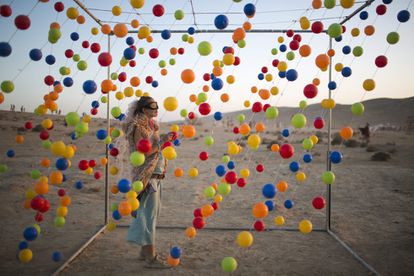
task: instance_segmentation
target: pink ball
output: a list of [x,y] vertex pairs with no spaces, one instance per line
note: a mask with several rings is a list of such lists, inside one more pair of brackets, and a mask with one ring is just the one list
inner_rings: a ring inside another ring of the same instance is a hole
[[241,60],[240,59],[238,56],[235,56],[235,60],[233,64],[234,66],[238,66],[239,65]]
[[279,60],[278,59],[274,59],[272,62],[272,65],[275,67],[277,67],[279,63]]
[[191,120],[195,119],[196,117],[195,113],[193,112],[189,112],[188,114],[188,118]]
[[268,68],[265,66],[261,68],[261,72],[264,74],[266,74],[268,72]]
[[288,144],[283,144],[280,148],[279,152],[282,158],[286,159],[291,158],[294,154],[294,147],[292,145]]
[[125,72],[121,72],[118,76],[118,80],[121,82],[122,82],[126,81],[127,77],[127,74]]
[[238,127],[234,127],[233,129],[233,133],[236,134],[240,133],[239,132],[239,128]]
[[153,82],[153,78],[150,76],[148,76],[145,78],[145,82],[149,84]]
[[102,177],[102,173],[98,171],[97,170],[94,174],[94,178],[98,180],[99,179]]
[[44,79],[44,83],[49,86],[53,85],[54,81],[54,77],[50,75],[47,75]]
[[72,58],[74,54],[74,51],[70,49],[67,49],[65,52],[66,59],[67,58]]
[[290,49],[294,51],[298,49],[299,49],[300,43],[296,40],[292,40],[289,44]]
[[211,77],[209,73],[205,73],[203,76],[203,80],[205,81],[209,81]]

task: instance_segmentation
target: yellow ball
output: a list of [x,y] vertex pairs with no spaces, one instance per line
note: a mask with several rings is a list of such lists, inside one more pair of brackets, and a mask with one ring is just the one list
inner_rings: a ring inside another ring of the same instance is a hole
[[117,100],[122,100],[124,97],[125,96],[122,92],[118,91],[119,92],[116,92],[115,96]]
[[138,9],[142,8],[144,6],[145,2],[145,0],[130,0],[130,3],[133,8]]
[[249,169],[245,168],[243,169],[241,169],[240,172],[241,177],[246,178],[248,178],[250,174],[250,173]]
[[351,35],[354,37],[355,37],[359,36],[360,32],[361,31],[357,28],[353,28],[351,31]]
[[56,215],[62,217],[66,217],[68,212],[68,208],[65,206],[59,206],[56,211]]
[[280,226],[284,225],[285,221],[284,217],[282,216],[277,216],[274,221],[276,222],[274,223],[278,226]]
[[219,59],[218,61],[217,59],[213,61],[213,67],[221,67],[221,63]]
[[53,121],[50,119],[46,119],[44,120],[43,120],[41,124],[43,128],[48,129],[52,127],[53,125]]
[[138,88],[135,92],[135,96],[138,97],[142,97],[143,95],[143,91],[139,89]]
[[231,65],[233,65],[235,60],[235,58],[233,54],[229,53],[228,53],[224,55],[223,58],[223,63],[228,66]]
[[33,190],[29,189],[31,190],[28,190],[26,191],[25,196],[26,199],[30,199],[30,200],[37,196],[37,193]]
[[246,100],[247,101],[244,101],[243,105],[245,106],[243,107],[249,108],[250,106],[250,101]]
[[176,124],[175,124],[171,126],[170,129],[172,132],[179,132],[179,126]]
[[116,223],[112,221],[108,223],[106,227],[106,228],[108,231],[112,231],[115,230],[116,227]]
[[253,134],[249,136],[247,142],[248,145],[251,149],[256,150],[258,149],[261,143],[261,138],[257,134]]
[[64,155],[66,152],[66,145],[61,141],[56,141],[58,142],[53,142],[50,149],[53,154],[60,156],[64,156]]
[[114,16],[118,16],[121,15],[122,11],[121,7],[119,6],[113,6],[112,9],[112,13]]
[[138,38],[141,39],[145,39],[151,35],[151,31],[149,27],[147,26],[141,26],[138,31]]
[[99,29],[95,27],[91,28],[91,33],[92,35],[96,35],[99,34]]
[[310,233],[312,230],[312,225],[311,221],[307,220],[302,220],[299,224],[299,229],[301,233],[306,234]]
[[283,36],[279,36],[278,39],[277,39],[279,43],[283,43],[284,41],[284,37]]
[[134,198],[134,200],[137,196],[137,193],[133,190],[129,190],[131,191],[127,192],[126,197],[127,199]]
[[270,92],[272,95],[278,95],[279,91],[278,87],[274,86],[275,87],[271,87]]
[[318,138],[316,135],[313,135],[308,138],[313,142],[314,146],[315,145],[317,144],[319,139]]
[[31,261],[33,257],[33,254],[31,250],[27,248],[22,250],[19,253],[19,260],[24,263],[27,263]]
[[84,174],[91,175],[93,172],[93,168],[90,167],[88,168],[84,171],[86,173]]
[[191,168],[188,173],[189,176],[193,178],[196,178],[198,175],[198,169],[196,168]]
[[177,154],[174,147],[170,146],[166,147],[162,150],[162,154],[164,158],[165,157],[168,160],[172,160],[176,158],[177,156]]
[[246,231],[243,231],[239,233],[236,240],[237,244],[241,247],[246,248],[251,246],[253,242],[253,236],[250,232]]
[[124,90],[124,95],[127,97],[132,97],[134,94],[134,89],[131,87],[126,87]]
[[283,61],[279,62],[279,63],[277,67],[279,71],[284,72],[287,70],[288,66],[286,62]]
[[66,14],[69,19],[74,20],[78,17],[79,14],[78,10],[74,7],[70,7],[66,10]]
[[167,97],[164,101],[164,108],[168,111],[173,111],[177,109],[178,105],[178,100],[174,97]]
[[297,172],[296,175],[296,179],[298,182],[302,182],[306,180],[306,174],[303,172]]
[[222,195],[218,194],[216,195],[215,195],[214,200],[215,201],[213,202],[220,203],[223,199]]
[[229,75],[228,77],[227,75],[227,83],[232,84],[235,82],[235,77],[233,75]]
[[135,197],[131,198],[128,198],[128,203],[130,204],[132,211],[134,211],[138,209],[139,209],[140,205],[140,204],[137,198]]
[[269,73],[265,75],[266,82],[267,81],[269,82],[273,80],[273,75]]
[[239,154],[240,150],[240,147],[233,141],[229,141],[227,145],[228,145],[228,154],[232,155],[236,155]]
[[375,89],[375,81],[372,79],[366,79],[363,83],[363,88],[367,91],[371,91]]
[[299,22],[302,30],[306,30],[310,28],[310,24],[311,26],[309,19],[306,17],[304,16],[300,18]]
[[115,166],[111,166],[109,170],[110,174],[113,175],[117,175],[119,171],[119,169]]
[[343,68],[343,64],[342,63],[339,63],[335,64],[335,69],[337,72],[341,72]]
[[69,145],[65,147],[65,151],[64,156],[66,159],[69,159],[73,157],[75,153],[75,151],[73,147]]

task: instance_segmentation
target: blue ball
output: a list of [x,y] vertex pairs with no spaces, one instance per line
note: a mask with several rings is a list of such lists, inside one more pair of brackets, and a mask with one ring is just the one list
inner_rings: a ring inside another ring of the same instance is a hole
[[383,0],[384,5],[385,4],[389,4],[392,3],[392,0]]
[[75,184],[75,188],[79,190],[83,188],[83,183],[81,181],[77,181]]
[[210,79],[212,80],[216,78],[216,77],[212,72],[210,75]]
[[278,76],[281,78],[285,78],[286,76],[286,71],[279,71]]
[[136,51],[132,48],[128,48],[130,47],[127,48],[124,50],[123,55],[125,58],[125,59],[130,60],[134,59],[136,55]]
[[115,210],[114,212],[113,210],[112,217],[115,221],[116,220],[120,220],[122,217],[118,210]]
[[126,38],[126,44],[130,46],[133,45],[135,41],[133,37],[130,36]]
[[292,172],[296,172],[299,171],[300,167],[300,164],[298,162],[294,161],[292,161],[289,166],[289,167]]
[[36,48],[32,49],[29,53],[30,59],[34,61],[39,61],[42,57],[42,53],[40,49],[37,49]]
[[137,214],[138,210],[135,210],[131,212],[131,216],[135,218],[137,217]]
[[234,161],[230,161],[227,163],[227,167],[231,170],[233,170],[235,167],[235,165]]
[[171,36],[171,32],[168,30],[164,30],[161,32],[161,36],[164,40],[168,40]]
[[127,115],[123,113],[117,118],[115,119],[119,119],[117,120],[121,121],[125,120],[126,116]]
[[154,88],[158,87],[159,84],[158,81],[154,80],[151,84],[153,88],[154,86]]
[[100,106],[99,101],[96,100],[92,102],[91,105],[93,108],[98,108]]
[[131,189],[131,182],[127,179],[121,179],[118,183],[118,190],[123,193],[126,193],[130,191]]
[[352,69],[349,67],[343,67],[342,72],[341,70],[341,74],[345,77],[347,77],[351,76],[352,72]]
[[72,32],[70,35],[71,40],[73,41],[77,41],[79,38],[79,34],[76,32]]
[[72,78],[71,77],[68,77],[64,78],[63,82],[64,86],[69,87],[71,87],[73,84],[74,83]]
[[74,131],[70,136],[72,140],[76,140],[77,138],[76,134]]
[[368,13],[367,11],[362,11],[360,14],[360,19],[362,20],[366,20],[367,19],[369,14]]
[[258,79],[261,80],[265,79],[264,78],[264,74],[263,73],[259,73],[258,75]]
[[28,248],[28,242],[26,241],[21,241],[19,244],[19,250],[22,250]]
[[330,158],[331,162],[337,164],[341,162],[342,158],[342,153],[338,151],[332,151],[330,155]]
[[97,85],[95,81],[91,80],[88,80],[83,83],[83,91],[87,94],[91,94],[95,93],[97,89]]
[[223,86],[223,81],[219,78],[214,78],[212,81],[211,85],[213,89],[217,91],[217,90],[221,90]]
[[282,52],[285,52],[287,50],[287,46],[284,44],[283,44],[279,46],[279,50]]
[[288,137],[290,133],[289,134],[289,129],[283,129],[281,134],[282,134],[283,137]]
[[273,211],[274,207],[274,202],[271,200],[267,200],[266,202],[265,200],[265,204],[267,205],[269,211]]
[[292,200],[289,199],[285,201],[284,204],[284,205],[286,209],[290,209],[292,208],[294,204]]
[[177,139],[173,141],[174,145],[176,146],[180,146],[181,142],[179,139]]
[[107,136],[107,131],[103,129],[101,129],[97,131],[96,135],[97,139],[102,140],[104,140],[108,135]]
[[12,49],[11,45],[7,42],[0,42],[0,56],[2,57],[6,57],[10,55],[12,53]]
[[348,55],[351,51],[351,47],[346,45],[347,46],[343,46],[342,50],[343,54]]
[[56,62],[56,58],[52,55],[47,55],[49,56],[46,56],[45,60],[48,65],[52,65]]
[[288,81],[295,81],[298,77],[298,72],[294,69],[289,69],[286,73],[286,77]]
[[66,174],[62,174],[62,178],[63,176],[62,181],[63,182],[67,181],[68,178]]
[[398,21],[402,23],[403,23],[407,22],[410,18],[410,12],[407,10],[402,10],[398,13],[397,17]]
[[328,83],[328,89],[333,90],[335,90],[337,87],[337,85],[335,81],[332,81]]
[[176,246],[176,247],[171,248],[170,252],[170,256],[175,259],[176,259],[180,258],[182,251],[181,253],[181,248]]
[[226,172],[225,166],[223,165],[218,165],[215,170],[216,174],[220,177],[224,176]]
[[221,30],[226,28],[228,26],[229,22],[228,18],[226,17],[228,16],[223,15],[220,15],[216,16],[216,17],[214,21],[214,25],[215,23],[216,28]]
[[222,113],[218,111],[214,113],[214,118],[217,122],[218,121],[222,120]]
[[335,38],[336,43],[337,42],[343,41],[342,40],[342,35],[341,35]]
[[23,235],[26,241],[32,241],[36,239],[38,234],[37,229],[34,227],[28,227],[24,230]]
[[7,151],[6,155],[11,158],[15,156],[15,154],[14,150],[11,149]]
[[256,11],[255,5],[251,3],[244,5],[244,12],[247,17],[249,17],[249,18],[254,16]]
[[303,160],[305,163],[310,163],[312,160],[313,159],[311,154],[307,153],[305,155],[304,153]]
[[57,80],[55,80],[53,84],[53,86],[60,85],[60,82]]
[[56,160],[56,164],[55,165],[57,169],[62,171],[66,170],[69,166],[69,163],[67,159],[65,158],[60,158]]
[[56,262],[59,262],[62,258],[62,254],[60,252],[56,251],[52,253],[52,260]]
[[113,145],[112,143],[108,145],[109,150],[113,149],[114,147],[114,143]]
[[262,193],[265,198],[273,198],[276,194],[276,187],[271,183],[267,183],[269,184],[265,184],[262,189]]
[[189,33],[187,34],[193,35],[195,32],[195,28],[193,27],[189,27],[187,31]]

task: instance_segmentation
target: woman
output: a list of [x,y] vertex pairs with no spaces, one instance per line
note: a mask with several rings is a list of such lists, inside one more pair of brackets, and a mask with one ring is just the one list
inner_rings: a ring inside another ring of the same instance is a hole
[[152,146],[150,151],[145,154],[145,161],[143,165],[132,168],[132,181],[140,180],[144,185],[144,189],[139,195],[140,207],[137,211],[136,216],[129,227],[127,240],[143,247],[141,249],[140,259],[146,261],[146,267],[155,268],[168,268],[169,266],[156,254],[155,243],[155,235],[156,225],[160,210],[161,204],[161,180],[165,177],[166,162],[161,153],[161,145],[165,142],[173,139],[173,134],[159,136],[159,125],[154,119],[158,114],[158,106],[156,101],[150,97],[143,96],[137,101],[133,102],[123,127],[127,139],[130,153],[136,151],[135,147],[136,143],[143,139],[149,140]]

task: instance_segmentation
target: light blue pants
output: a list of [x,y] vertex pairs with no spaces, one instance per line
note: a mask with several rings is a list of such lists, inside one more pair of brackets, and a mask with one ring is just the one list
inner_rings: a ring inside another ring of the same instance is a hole
[[141,246],[150,245],[155,245],[155,234],[156,226],[160,211],[161,207],[161,179],[150,179],[148,185],[152,185],[145,191],[140,200],[140,206],[137,212],[137,217],[133,219],[128,230],[127,241],[132,242]]

